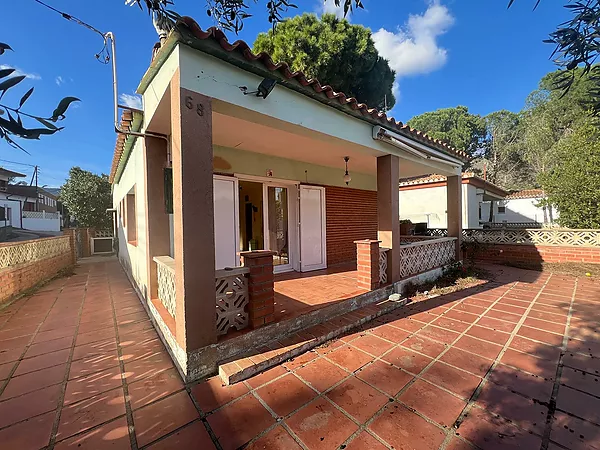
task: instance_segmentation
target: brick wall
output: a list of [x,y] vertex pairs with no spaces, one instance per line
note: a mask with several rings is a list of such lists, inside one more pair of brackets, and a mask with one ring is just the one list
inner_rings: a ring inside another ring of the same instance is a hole
[[356,261],[356,246],[353,241],[368,239],[377,239],[377,192],[357,189],[325,186],[326,208],[326,230],[327,262],[328,266],[348,262]]
[[62,269],[72,266],[73,260],[71,252],[36,261],[32,263],[26,263],[3,269],[0,269],[0,304],[6,301],[41,282],[53,277]]
[[500,244],[481,244],[481,248],[476,253],[475,259],[493,263],[514,263],[535,265],[542,262],[557,263],[573,262],[588,263],[595,263],[600,264],[600,247],[564,246],[520,245]]

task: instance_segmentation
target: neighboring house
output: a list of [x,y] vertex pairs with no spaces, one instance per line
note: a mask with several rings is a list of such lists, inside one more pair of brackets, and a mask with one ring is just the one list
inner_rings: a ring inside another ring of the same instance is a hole
[[[555,222],[559,215],[557,210],[550,205],[545,206],[544,201],[546,197],[543,190],[539,189],[530,189],[510,193],[503,201],[494,202],[493,217],[492,223],[521,224],[527,223],[544,224],[550,224]],[[490,202],[482,204],[482,212],[485,217],[489,217]]]
[[26,185],[19,185],[7,184],[0,192],[0,205],[6,204],[5,209],[10,208],[10,213],[6,214],[11,217],[10,223],[13,227],[36,231],[43,231],[56,232],[61,230],[61,216],[57,209],[57,197],[53,194],[44,188]]
[[[310,272],[321,269],[315,280],[357,263],[357,240],[378,239],[387,250],[387,284],[400,281],[399,177],[414,177],[434,172],[448,176],[447,214],[451,223],[450,238],[440,240],[444,252],[432,252],[426,257],[435,264],[437,258],[460,258],[461,214],[460,170],[468,155],[396,121],[298,72],[292,73],[286,64],[275,64],[267,54],[254,55],[244,42],[230,43],[219,29],[201,30],[193,20],[184,17],[184,27],[174,30],[161,45],[137,90],[143,97],[143,111],[124,111],[119,127],[135,134],[118,134],[110,177],[121,262],[146,303],[181,372],[190,379],[213,371],[215,362],[235,353],[214,347],[218,342],[215,309],[215,280],[226,280],[227,316],[233,321],[249,314],[254,328],[273,321],[273,277],[269,264],[250,273],[261,273],[265,288],[251,290],[253,306],[244,306],[243,296],[235,293],[243,285],[231,278],[243,272],[239,253],[252,250],[252,254],[242,256],[247,264],[252,258],[268,258],[276,272],[298,272],[303,282],[310,283]],[[357,290],[366,280],[351,278],[351,291],[340,298],[350,299],[366,290]],[[303,288],[317,297],[338,287],[334,280],[327,288]],[[154,137],[139,138],[139,133],[152,133]],[[379,262],[380,251],[376,240],[376,257]],[[284,297],[298,307],[300,301]]]
[[9,184],[9,179],[25,177],[26,175],[16,172],[1,168],[0,169],[0,226],[6,225],[16,227],[21,227],[21,213],[22,203],[20,197],[14,195],[8,192]]
[[40,187],[25,185],[7,185],[7,193],[20,197],[24,200],[23,211],[29,211],[46,212],[53,213],[57,212],[57,196],[48,191],[44,188]]
[[[428,228],[447,228],[447,177],[439,174],[432,174],[424,176],[400,179],[399,187],[399,205],[400,219],[409,220],[413,223],[426,223]],[[481,228],[481,222],[488,220],[484,210],[481,206],[485,202],[501,200],[509,193],[498,187],[470,173],[462,173],[462,218],[463,228]]]

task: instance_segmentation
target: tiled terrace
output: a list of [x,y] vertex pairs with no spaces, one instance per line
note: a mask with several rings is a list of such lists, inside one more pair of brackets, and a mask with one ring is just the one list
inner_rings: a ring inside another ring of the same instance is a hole
[[590,280],[496,268],[498,278],[487,286],[420,302],[382,317],[362,330],[232,387],[222,387],[217,378],[184,387],[122,270],[114,259],[81,264],[72,278],[55,280],[33,295],[0,311],[0,412],[0,448],[24,450],[41,448],[122,449],[220,448],[230,450],[248,444],[249,449],[467,449],[471,448],[576,449],[600,448],[600,336],[600,285]]

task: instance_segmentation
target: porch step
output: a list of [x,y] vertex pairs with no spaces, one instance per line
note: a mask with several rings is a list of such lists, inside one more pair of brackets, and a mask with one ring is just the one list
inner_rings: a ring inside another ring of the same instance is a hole
[[225,385],[229,385],[242,381],[279,364],[289,359],[300,355],[322,344],[377,318],[378,317],[406,304],[408,299],[400,299],[397,293],[389,298],[337,316],[323,323],[293,333],[284,338],[276,340],[266,345],[254,349],[248,353],[236,356],[233,360],[219,365],[219,375]]

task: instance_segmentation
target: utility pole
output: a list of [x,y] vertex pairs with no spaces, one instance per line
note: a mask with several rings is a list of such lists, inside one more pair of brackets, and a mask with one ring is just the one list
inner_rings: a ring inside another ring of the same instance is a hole
[[35,180],[36,194],[36,212],[39,212],[39,200],[38,181],[38,166],[36,165],[34,169]]

